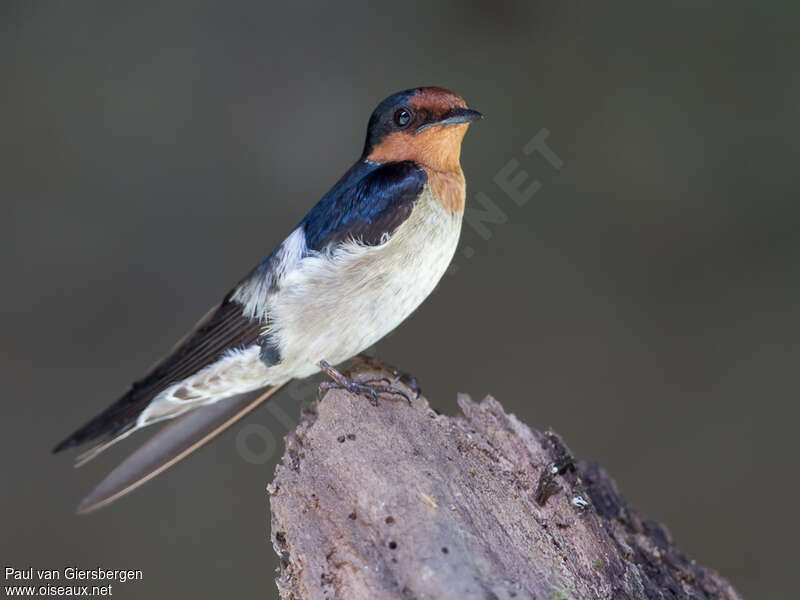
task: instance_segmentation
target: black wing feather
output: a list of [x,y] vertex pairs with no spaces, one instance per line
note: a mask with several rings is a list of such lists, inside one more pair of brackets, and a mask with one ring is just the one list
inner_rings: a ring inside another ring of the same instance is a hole
[[57,452],[101,437],[112,438],[131,428],[139,415],[157,394],[170,385],[191,375],[216,361],[227,350],[255,343],[263,328],[261,322],[243,317],[243,306],[227,297],[220,305],[197,324],[190,334],[175,347],[171,353],[158,363],[142,378],[136,381],[122,397],[56,446],[52,452]]

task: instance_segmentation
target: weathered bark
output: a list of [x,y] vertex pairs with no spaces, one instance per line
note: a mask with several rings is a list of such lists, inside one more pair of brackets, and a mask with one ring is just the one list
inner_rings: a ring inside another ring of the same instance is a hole
[[373,409],[365,398],[335,389],[287,435],[285,456],[269,489],[272,516],[272,542],[282,561],[277,583],[283,599],[498,599],[673,599],[740,598],[730,585],[715,572],[699,565],[675,548],[666,529],[625,504],[610,477],[596,463],[573,462],[568,449],[555,433],[532,430],[490,397],[477,404],[464,394],[457,399],[463,414],[452,418],[436,414],[423,397],[409,404],[392,396]]

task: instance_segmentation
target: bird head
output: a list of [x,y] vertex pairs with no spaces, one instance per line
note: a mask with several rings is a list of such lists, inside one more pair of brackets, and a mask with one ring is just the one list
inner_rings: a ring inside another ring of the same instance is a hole
[[460,150],[462,140],[470,123],[484,117],[480,112],[468,108],[462,97],[448,90],[436,87],[422,87],[396,93],[382,101],[375,109],[369,121],[363,157],[368,160],[379,163],[411,160],[431,169],[446,172],[460,170]]

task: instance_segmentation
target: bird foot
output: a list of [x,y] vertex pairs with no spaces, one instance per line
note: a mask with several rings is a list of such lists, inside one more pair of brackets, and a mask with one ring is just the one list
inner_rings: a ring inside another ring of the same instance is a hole
[[364,364],[379,370],[390,370],[395,380],[405,385],[414,392],[414,398],[418,399],[422,392],[417,380],[414,376],[384,363],[373,357],[362,353],[355,356],[354,359]]
[[386,370],[391,371],[395,381],[398,381],[410,389],[414,394],[415,400],[422,395],[422,389],[414,376],[399,369],[395,369],[392,365],[388,365],[380,361],[376,358],[365,354],[357,354],[352,358],[361,363],[369,366],[375,369]]
[[[411,406],[411,400],[403,390],[389,385],[392,382],[386,377],[372,377],[358,381],[352,379],[345,376],[325,361],[323,360],[317,363],[321,370],[322,370],[334,381],[326,381],[321,383],[318,389],[318,400],[321,401],[325,391],[332,389],[344,389],[355,394],[362,394],[368,396],[373,406],[378,406],[378,394],[383,393],[397,395],[404,397]],[[386,385],[374,385],[378,382],[384,382]]]

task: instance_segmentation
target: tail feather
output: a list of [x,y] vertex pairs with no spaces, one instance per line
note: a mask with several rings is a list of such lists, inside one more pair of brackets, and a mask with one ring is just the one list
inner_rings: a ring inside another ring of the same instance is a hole
[[[182,460],[226,430],[277,392],[284,384],[280,384],[273,387],[239,395],[197,408],[171,421],[113,470],[79,505],[77,511],[82,514],[98,509],[125,495]],[[99,447],[98,452],[105,448]]]
[[139,428],[133,426],[103,438],[76,457],[74,463],[75,468],[81,467],[95,458],[101,453],[113,445],[125,438]]

